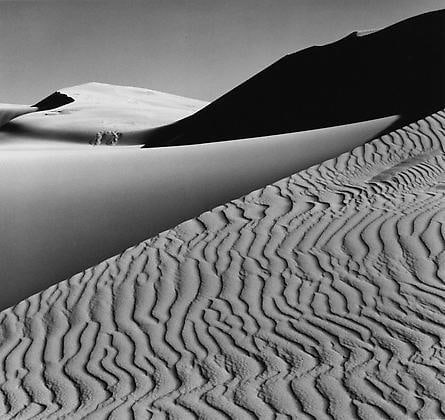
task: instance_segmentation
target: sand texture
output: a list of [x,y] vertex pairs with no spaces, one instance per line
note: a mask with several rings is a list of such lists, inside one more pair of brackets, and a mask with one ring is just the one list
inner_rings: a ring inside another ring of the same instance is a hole
[[219,207],[177,226],[0,313],[0,412],[4,418],[220,419],[436,419],[445,418],[445,285],[445,112],[441,111],[418,122]]

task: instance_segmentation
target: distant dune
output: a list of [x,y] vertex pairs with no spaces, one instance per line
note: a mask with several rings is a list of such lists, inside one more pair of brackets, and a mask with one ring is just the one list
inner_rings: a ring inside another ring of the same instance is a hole
[[[11,181],[0,183],[0,251],[4,264],[1,271],[0,311],[33,294],[98,262],[208,209],[244,194],[370,140],[398,120],[394,117],[383,119],[345,126],[277,136],[192,146],[145,150],[129,147],[96,147],[42,139],[37,143],[32,137],[26,141],[16,137],[8,144],[0,146],[0,179]],[[76,120],[67,121],[66,125],[92,124],[95,117],[78,105]],[[116,127],[123,120],[116,120]]]
[[[0,413],[7,418],[101,418],[252,419],[294,418],[303,419],[437,419],[445,417],[444,354],[445,273],[443,267],[445,252],[445,112],[441,111],[413,124],[221,206],[177,226],[0,313]],[[121,198],[110,193],[110,200]]]
[[394,115],[404,115],[404,123],[413,121],[445,107],[445,56],[444,51],[445,29],[445,10],[440,10],[411,18],[386,28],[361,36],[357,32],[329,45],[312,47],[286,56],[193,115],[171,125],[148,132],[145,141],[146,147],[159,147],[173,145],[191,144],[277,134],[346,124]]
[[[139,145],[143,144],[147,130],[173,122],[190,115],[206,105],[206,102],[142,88],[96,83],[88,83],[82,85],[65,88],[36,104],[35,108],[12,106],[11,111],[24,109],[37,112],[17,118],[0,128],[0,151],[3,147],[28,148],[54,148],[83,145]],[[2,108],[5,116],[9,106],[0,106],[0,123],[2,116]],[[48,112],[42,111],[56,107]]]

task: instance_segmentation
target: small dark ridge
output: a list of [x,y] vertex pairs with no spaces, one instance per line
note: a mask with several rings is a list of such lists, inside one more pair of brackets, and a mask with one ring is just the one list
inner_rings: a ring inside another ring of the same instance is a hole
[[75,101],[73,98],[67,95],[57,91],[34,105],[31,106],[36,107],[41,111],[49,110],[60,107]]

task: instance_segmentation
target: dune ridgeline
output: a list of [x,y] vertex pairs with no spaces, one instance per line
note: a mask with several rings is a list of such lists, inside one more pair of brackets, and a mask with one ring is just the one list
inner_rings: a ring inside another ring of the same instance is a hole
[[399,126],[414,121],[443,108],[445,101],[445,59],[443,51],[445,35],[445,10],[420,15],[363,36],[355,32],[340,40],[327,45],[311,47],[286,56],[194,114],[171,125],[147,134],[146,147],[159,147],[171,145],[192,144],[277,134],[341,125],[401,114],[404,118]]

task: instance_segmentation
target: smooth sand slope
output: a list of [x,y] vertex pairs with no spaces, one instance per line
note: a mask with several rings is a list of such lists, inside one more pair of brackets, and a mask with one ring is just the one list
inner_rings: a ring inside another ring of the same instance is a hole
[[[16,105],[0,104],[0,151],[5,147],[35,148],[50,147],[58,148],[83,144],[90,145],[132,145],[143,144],[146,133],[152,128],[168,124],[190,115],[207,104],[206,102],[142,88],[96,83],[87,83],[82,85],[65,88],[39,102],[33,107]],[[39,111],[28,115],[20,116],[7,124],[2,125],[21,113]]]
[[[0,178],[11,182],[2,182],[0,188],[0,253],[2,259],[0,305],[1,310],[121,251],[204,211],[314,164],[348,150],[370,139],[396,121],[396,117],[329,129],[264,138],[191,146],[144,150],[130,147],[96,147],[43,140],[37,143],[22,141],[16,138],[8,145],[0,146]],[[93,119],[87,111],[79,110],[88,124]],[[77,125],[82,126],[80,116]]]
[[217,208],[161,234],[0,313],[1,334],[0,347],[0,411],[4,418],[137,419],[153,418],[259,419],[437,419],[445,417],[444,349],[445,275],[445,112],[439,112],[423,120]]
[[20,116],[38,111],[37,107],[26,105],[10,104],[4,103],[0,103],[0,127],[1,127],[10,121]]
[[286,56],[224,95],[193,115],[171,125],[148,132],[145,142],[147,148],[242,138],[300,131],[357,122],[394,115],[403,115],[406,122],[412,122],[445,107],[445,9],[417,16],[363,36],[358,33],[353,33],[343,39],[328,45],[312,47]]

